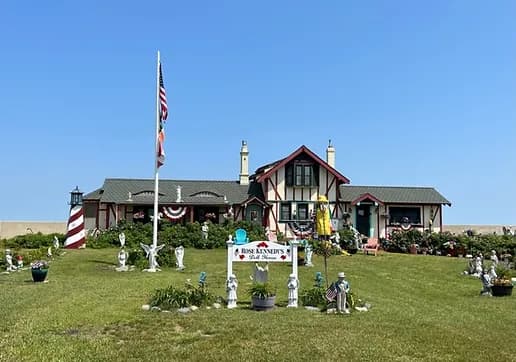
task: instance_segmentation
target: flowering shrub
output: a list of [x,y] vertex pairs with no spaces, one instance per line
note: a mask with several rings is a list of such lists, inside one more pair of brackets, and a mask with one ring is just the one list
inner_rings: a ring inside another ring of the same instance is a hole
[[49,268],[49,264],[47,261],[43,260],[38,260],[32,263],[31,264],[31,268],[34,269],[47,269]]

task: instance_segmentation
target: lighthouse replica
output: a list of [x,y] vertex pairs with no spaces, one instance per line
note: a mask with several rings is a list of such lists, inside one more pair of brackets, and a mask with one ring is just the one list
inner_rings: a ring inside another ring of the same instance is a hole
[[65,242],[63,247],[70,249],[74,249],[79,248],[85,244],[86,240],[85,236],[84,221],[82,202],[82,198],[83,194],[77,187],[71,192],[70,209],[70,215],[67,226],[67,233]]

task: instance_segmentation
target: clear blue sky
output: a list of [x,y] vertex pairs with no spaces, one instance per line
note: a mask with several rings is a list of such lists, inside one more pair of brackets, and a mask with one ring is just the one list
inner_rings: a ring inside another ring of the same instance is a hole
[[156,50],[161,52],[170,113],[166,128],[167,163],[161,168],[160,178],[234,180],[238,179],[240,140],[248,140],[251,170],[286,156],[303,144],[324,158],[328,138],[336,146],[336,168],[356,185],[433,186],[454,204],[445,210],[444,221],[448,224],[516,224],[516,22],[516,1],[506,0],[492,2],[468,0],[400,1],[148,1],[1,1],[0,5],[0,110],[1,128],[0,157],[0,220],[66,220],[68,213],[69,192],[77,185],[87,193],[101,186],[106,177],[152,178],[154,164],[155,74]]

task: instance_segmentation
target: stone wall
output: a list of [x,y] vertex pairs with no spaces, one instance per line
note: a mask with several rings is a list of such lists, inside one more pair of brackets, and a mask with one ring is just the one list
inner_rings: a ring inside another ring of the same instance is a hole
[[14,236],[40,232],[44,234],[59,233],[64,234],[66,233],[67,223],[66,221],[58,222],[54,222],[22,221],[0,221],[0,238],[4,239],[14,237]]

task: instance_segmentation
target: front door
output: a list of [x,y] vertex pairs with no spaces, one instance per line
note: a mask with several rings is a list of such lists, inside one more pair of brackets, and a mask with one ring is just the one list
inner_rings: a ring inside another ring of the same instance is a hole
[[260,205],[253,204],[249,204],[246,209],[246,220],[260,225],[262,224],[262,216],[263,218],[262,211],[262,206]]
[[356,207],[356,228],[361,234],[369,237],[370,229],[370,205],[361,205]]

